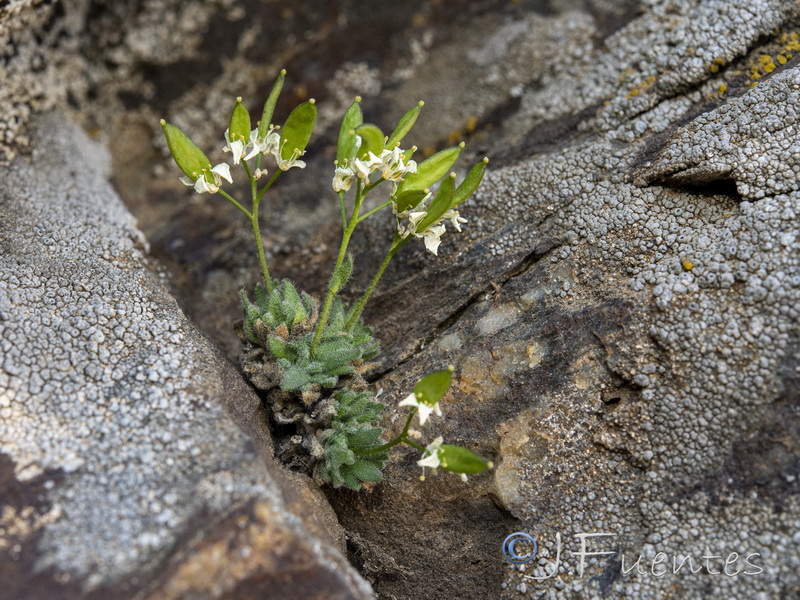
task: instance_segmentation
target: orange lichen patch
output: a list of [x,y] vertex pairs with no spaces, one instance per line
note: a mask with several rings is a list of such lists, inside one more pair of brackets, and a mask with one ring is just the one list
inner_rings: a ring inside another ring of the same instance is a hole
[[632,98],[646,91],[653,86],[656,81],[656,76],[650,76],[642,82],[635,85],[630,88],[626,95],[626,98]]
[[725,63],[723,59],[719,57],[714,59],[708,69],[713,73],[718,73]]
[[793,32],[790,33],[783,33],[780,38],[780,41],[785,51],[800,51],[800,34]]
[[759,55],[750,65],[750,88],[755,87],[761,78],[787,63],[793,56],[793,52],[800,51],[800,35],[796,32],[782,33],[778,32],[779,37],[778,39],[780,46],[776,47],[774,52]]

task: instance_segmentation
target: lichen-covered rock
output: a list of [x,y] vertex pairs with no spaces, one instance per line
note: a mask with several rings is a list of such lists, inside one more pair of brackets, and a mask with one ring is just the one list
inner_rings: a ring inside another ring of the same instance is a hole
[[0,268],[0,549],[4,596],[17,599],[38,598],[370,598],[370,588],[349,566],[341,553],[341,532],[328,506],[308,481],[280,470],[271,457],[272,444],[260,400],[216,349],[189,323],[148,265],[141,234],[107,182],[109,162],[106,152],[58,114],[38,121],[33,157],[16,159],[6,171],[1,195]]
[[800,73],[796,68],[777,73],[743,96],[732,100],[713,111],[700,116],[671,140],[654,163],[643,170],[641,176],[647,183],[662,182],[683,185],[705,185],[727,181],[735,181],[737,192],[750,201],[800,190],[800,147],[798,140],[798,129],[800,122],[796,108],[800,99]]
[[[298,99],[313,94],[320,106],[320,129],[303,175],[280,182],[271,198],[267,250],[275,271],[314,293],[325,283],[338,235],[338,205],[330,194],[331,124],[355,94],[363,93],[377,124],[389,123],[421,98],[427,102],[414,141],[428,152],[468,136],[468,150],[491,156],[485,186],[461,211],[469,221],[462,236],[445,236],[437,260],[411,244],[388,270],[364,316],[383,344],[382,369],[368,375],[389,407],[382,426],[399,432],[405,411],[393,408],[422,374],[451,363],[458,369],[434,432],[492,458],[497,468],[464,484],[447,474],[418,483],[417,452],[394,452],[383,482],[359,496],[340,489],[327,494],[348,534],[349,557],[382,598],[438,599],[751,598],[766,600],[798,595],[797,531],[800,526],[800,380],[800,242],[795,148],[798,29],[797,4],[783,0],[588,0],[577,2],[371,4],[310,2],[306,17],[289,8],[272,16],[273,4],[203,2],[184,9],[195,30],[165,40],[175,22],[156,16],[177,1],[111,3],[86,18],[88,35],[81,37],[92,94],[79,95],[77,113],[109,135],[120,192],[141,217],[150,239],[175,273],[183,306],[235,357],[240,347],[228,324],[240,315],[236,290],[253,284],[259,272],[242,217],[208,197],[189,204],[175,180],[162,175],[166,157],[148,149],[163,115],[195,132],[204,148],[218,146],[231,97],[267,90],[278,67],[298,76],[290,87]],[[357,266],[344,299],[355,297],[379,263],[392,225],[378,220],[352,246]],[[502,557],[501,542],[513,531],[529,531],[539,542],[538,560],[517,569]],[[611,553],[588,557],[581,575],[579,534],[613,534],[587,540],[586,550]],[[224,538],[216,537],[205,546],[210,557]]]
[[[755,19],[745,19],[741,3],[660,3],[617,32],[594,57],[594,64],[611,65],[611,54],[637,61],[636,75],[659,77],[631,95],[617,76],[590,89],[592,81],[575,72],[524,96],[521,110],[504,124],[533,138],[498,150],[513,166],[497,160],[476,200],[464,206],[471,246],[446,240],[442,262],[392,271],[367,318],[385,338],[402,340],[386,350],[409,360],[377,383],[399,400],[422,372],[451,362],[459,368],[453,392],[441,405],[447,418],[435,428],[446,438],[471,445],[496,461],[493,482],[475,478],[468,488],[446,477],[416,489],[396,479],[413,480],[412,452],[390,465],[377,507],[370,501],[338,508],[344,526],[356,532],[364,572],[374,577],[380,594],[401,594],[409,587],[380,573],[427,573],[425,597],[444,598],[464,588],[506,598],[662,598],[791,597],[799,589],[796,531],[800,521],[798,356],[800,287],[799,198],[791,172],[797,69],[789,62],[769,79],[736,72],[782,44],[793,8],[786,3],[772,3]],[[530,532],[539,542],[538,559],[518,570],[502,558],[500,534],[486,535],[492,529]],[[722,48],[732,58],[690,68],[681,59],[690,46],[704,52]],[[670,26],[694,37],[690,44],[670,44],[651,54],[655,38],[670,35]],[[369,550],[386,537],[377,531],[395,531],[400,550],[387,557]],[[612,534],[588,539],[586,551],[610,554],[587,557],[581,574],[580,534]],[[469,573],[450,579],[465,561],[486,577],[483,587]],[[437,510],[430,520],[406,523],[419,505]],[[442,549],[434,562],[418,548],[424,543]],[[532,111],[535,101],[549,96],[563,99]],[[504,571],[502,586],[490,588],[499,565]],[[587,91],[575,95],[570,106],[565,95],[585,84]],[[395,429],[402,424],[400,409],[392,417]],[[509,513],[495,510],[485,493]],[[382,519],[374,528],[364,516]],[[591,99],[611,99],[590,108]],[[724,81],[733,92],[719,94]],[[737,187],[716,182],[729,177]]]

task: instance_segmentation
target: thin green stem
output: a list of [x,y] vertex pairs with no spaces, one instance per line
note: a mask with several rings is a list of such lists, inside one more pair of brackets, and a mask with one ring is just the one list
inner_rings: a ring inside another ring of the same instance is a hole
[[358,223],[363,221],[370,216],[388,206],[392,203],[392,200],[388,200],[377,207],[369,211],[363,215],[359,218]]
[[253,209],[250,218],[253,231],[262,274],[268,293],[273,292],[273,285],[270,277],[263,245],[260,231],[259,216],[259,208],[260,202],[265,192],[270,188],[281,172],[280,169],[276,171],[262,190],[257,193],[257,184],[256,180],[252,175],[246,163],[242,162],[250,180],[251,186],[251,192],[253,199]]
[[426,452],[426,448],[418,444],[417,444],[406,437],[402,438],[402,442],[407,444],[413,447],[422,452]]
[[273,292],[273,287],[268,268],[260,231],[257,209],[257,201],[254,205],[254,211],[251,218],[251,222],[256,244],[262,274],[268,293]]
[[221,189],[217,192],[224,197],[240,210],[240,211],[246,215],[248,219],[252,219],[252,215],[250,211],[249,211],[238,202],[234,198]]
[[[345,260],[347,248],[349,244],[350,238],[358,222],[359,210],[367,192],[362,192],[361,180],[359,179],[356,185],[356,197],[353,212],[349,223],[344,230],[336,263],[333,269],[333,273],[337,272]],[[312,343],[309,350],[312,356],[320,340],[323,330],[327,323],[332,305],[336,293],[330,281],[328,290],[321,314],[317,323]]]
[[[415,407],[411,409],[404,427],[401,433],[395,438],[389,442],[377,447],[362,451],[354,451],[354,454],[359,455],[372,454],[382,452],[389,449],[402,442],[408,443],[405,439],[411,424],[413,416],[417,413],[417,408]],[[418,447],[412,441],[411,445]]]
[[346,192],[343,191],[338,192],[340,208],[341,212],[342,223],[343,231],[347,226],[346,212],[345,205],[345,196]]
[[251,190],[255,182],[255,180],[249,167],[246,161],[242,159],[241,163],[244,169],[245,170],[249,180],[251,183]]
[[275,173],[272,176],[262,190],[254,197],[256,201],[260,201],[264,195],[270,188],[275,181],[282,172],[280,169],[276,169]]
[[345,327],[346,332],[350,330],[356,322],[389,263],[396,252],[405,245],[410,238],[400,238],[396,235],[393,243],[363,296],[359,300],[352,310]]

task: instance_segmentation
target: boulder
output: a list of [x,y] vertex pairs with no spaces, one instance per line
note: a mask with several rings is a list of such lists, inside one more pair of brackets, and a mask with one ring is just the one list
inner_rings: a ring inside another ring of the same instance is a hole
[[[263,3],[161,0],[107,5],[38,21],[36,27],[66,31],[43,53],[55,86],[37,96],[38,106],[72,95],[74,117],[107,142],[114,161],[111,176],[173,282],[172,292],[187,313],[234,358],[241,348],[229,324],[241,314],[236,292],[255,283],[259,271],[242,215],[215,198],[197,198],[181,187],[159,137],[157,118],[164,116],[193,132],[203,149],[219,148],[232,98],[242,94],[254,111],[281,66],[290,72],[284,116],[293,102],[314,96],[321,118],[302,173],[289,173],[270,193],[265,244],[274,272],[319,295],[338,245],[337,202],[329,190],[337,116],[360,93],[369,119],[386,129],[420,98],[427,102],[411,140],[429,153],[466,138],[466,165],[488,154],[491,168],[481,190],[460,211],[469,221],[462,236],[448,230],[436,258],[412,243],[392,262],[364,316],[383,343],[382,363],[366,377],[388,406],[383,425],[397,433],[407,413],[396,406],[424,373],[454,364],[454,387],[441,403],[444,416],[422,430],[425,443],[438,434],[494,460],[495,469],[464,482],[446,473],[418,482],[417,451],[396,450],[382,482],[368,493],[324,490],[346,534],[348,558],[382,599],[533,598],[560,600],[607,598],[785,598],[797,596],[800,453],[800,245],[796,147],[799,42],[796,4],[783,0],[729,1],[600,0],[497,2],[304,3],[305,11]],[[363,292],[390,239],[392,219],[377,218],[353,244],[357,268],[344,295],[348,301]],[[26,50],[12,56],[19,110],[30,114],[28,70],[38,40],[19,29]],[[505,537],[525,531],[539,543],[535,560],[513,565],[502,553]]]
[[218,349],[185,316],[164,287],[163,276],[146,254],[146,242],[108,182],[109,155],[63,115],[50,114],[35,119],[31,135],[35,150],[30,157],[18,157],[6,170],[0,203],[3,225],[0,235],[0,337],[3,349],[0,373],[0,548],[4,597],[19,599],[50,598],[370,598],[372,590],[344,559],[344,535],[328,505],[310,481],[285,471],[272,459],[272,442],[262,403]]

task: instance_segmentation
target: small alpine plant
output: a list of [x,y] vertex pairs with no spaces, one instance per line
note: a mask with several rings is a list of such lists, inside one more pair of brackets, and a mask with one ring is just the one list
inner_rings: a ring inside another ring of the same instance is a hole
[[[230,154],[230,160],[213,166],[201,149],[177,127],[160,120],[169,150],[184,176],[179,179],[198,193],[219,194],[241,211],[251,224],[262,277],[250,294],[240,290],[244,318],[237,327],[244,346],[239,361],[254,386],[264,391],[279,438],[279,457],[290,466],[311,473],[318,482],[355,489],[380,481],[391,449],[401,443],[421,451],[420,467],[441,469],[466,477],[490,468],[492,464],[466,448],[444,444],[440,436],[425,447],[413,440],[422,434],[410,428],[415,414],[421,427],[434,415],[443,415],[438,403],[450,387],[453,367],[426,375],[399,405],[410,408],[402,433],[387,442],[378,421],[386,405],[376,400],[363,376],[381,351],[371,328],[362,321],[362,312],[392,258],[412,239],[422,239],[426,249],[436,256],[448,223],[458,233],[465,221],[457,208],[477,190],[487,169],[488,158],[475,164],[459,184],[452,170],[465,144],[443,150],[418,163],[413,158],[416,146],[404,147],[403,142],[419,117],[423,101],[406,112],[389,135],[363,120],[359,96],[345,112],[340,127],[331,185],[340,209],[342,237],[325,296],[321,300],[298,289],[292,281],[271,278],[261,234],[259,212],[264,197],[283,171],[306,166],[302,160],[316,121],[317,109],[313,99],[295,106],[281,126],[273,123],[273,115],[287,72],[281,71],[255,125],[241,98],[236,98],[224,137],[223,151]],[[391,208],[395,223],[385,257],[362,296],[350,306],[340,296],[355,268],[348,247],[358,225],[379,212]],[[250,203],[242,203],[221,187],[234,182],[230,166],[240,165],[251,194]],[[366,211],[366,199],[375,187],[389,187],[389,199]]]

